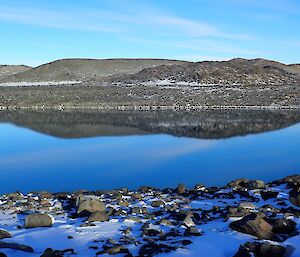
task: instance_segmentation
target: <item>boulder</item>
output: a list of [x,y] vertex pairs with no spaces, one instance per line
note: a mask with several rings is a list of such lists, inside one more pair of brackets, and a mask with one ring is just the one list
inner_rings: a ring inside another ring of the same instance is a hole
[[44,252],[40,257],[60,257],[64,256],[62,254],[57,252],[50,248],[47,248]]
[[235,179],[237,180],[232,181],[226,185],[228,186],[226,187],[233,188],[233,187],[240,188],[245,187],[246,184],[250,182],[250,180],[246,178],[241,178],[239,179]]
[[292,204],[298,207],[300,207],[300,189],[294,189],[290,191],[289,195],[289,199]]
[[295,188],[299,187],[300,185],[300,175],[291,175],[293,176],[289,176],[283,179],[283,182],[288,184],[290,187]]
[[195,227],[188,227],[185,231],[184,235],[187,236],[200,236],[201,234],[201,232]]
[[30,253],[33,253],[34,251],[32,247],[25,245],[14,243],[12,243],[0,242],[0,248],[3,249],[10,249],[22,251]]
[[240,246],[238,252],[232,257],[249,257],[253,256],[258,257],[284,257],[285,255],[286,250],[284,247],[266,242],[262,243],[256,242],[252,243],[248,242],[243,245]]
[[87,220],[87,221],[92,222],[102,222],[107,221],[109,220],[109,216],[106,212],[100,211],[96,211],[92,213],[91,213],[88,219]]
[[273,240],[277,241],[279,240],[277,236],[272,232],[272,225],[267,222],[264,217],[266,217],[261,213],[252,213],[248,215],[237,221],[230,223],[230,228],[239,232],[249,234],[258,238],[259,239]]
[[184,194],[186,191],[186,186],[183,184],[178,184],[177,189],[176,187],[176,192],[179,194]]
[[191,227],[195,226],[195,224],[193,220],[193,215],[192,213],[188,213],[184,219],[182,223],[185,227]]
[[158,207],[163,206],[166,204],[161,200],[155,200],[151,202],[151,206],[154,207]]
[[49,214],[43,213],[39,213],[35,214],[31,214],[26,216],[25,221],[25,228],[29,228],[44,227],[51,227],[53,223],[53,218]]
[[275,220],[275,221],[273,225],[272,231],[276,234],[290,234],[296,232],[296,228],[297,224],[293,220],[282,218],[284,219],[279,219]]
[[257,189],[264,189],[265,187],[265,183],[261,180],[250,180],[245,178],[241,178],[233,181],[228,184],[227,183],[227,187],[232,188],[238,188]]
[[11,238],[11,234],[7,231],[3,229],[0,229],[0,239],[9,238]]
[[269,191],[271,190],[266,191],[262,190],[264,191],[260,191],[260,194],[263,200],[267,200],[269,199],[276,198],[278,196],[279,192],[273,191]]
[[124,200],[123,201],[119,201],[118,204],[119,206],[124,207],[128,207],[129,206],[129,202]]
[[246,184],[246,188],[251,189],[263,189],[265,188],[265,184],[264,181],[260,180],[251,180],[250,182]]
[[142,198],[141,194],[137,193],[133,193],[131,196],[132,199],[138,200],[142,200]]
[[129,254],[129,250],[125,247],[122,245],[106,246],[104,244],[102,251],[96,253],[96,255],[99,255],[106,254],[106,253],[110,255],[114,255],[122,253]]
[[164,244],[149,243],[144,245],[140,248],[138,255],[139,253],[139,256],[148,257],[152,256],[157,255],[160,253],[167,253],[173,251],[174,251],[177,249],[176,247]]
[[91,213],[98,211],[103,212],[106,210],[105,204],[98,199],[98,198],[94,196],[84,195],[79,195],[76,202],[77,204],[77,214],[81,216],[87,216]]
[[65,256],[65,253],[71,254],[71,255],[75,254],[75,253],[74,249],[57,250],[54,250],[50,248],[47,248],[41,256],[42,257],[61,257]]

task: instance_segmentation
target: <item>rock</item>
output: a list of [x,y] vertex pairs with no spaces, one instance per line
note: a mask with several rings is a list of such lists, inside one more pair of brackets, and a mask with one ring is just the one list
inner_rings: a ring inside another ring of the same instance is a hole
[[0,252],[0,257],[6,257],[8,256],[4,253]]
[[155,188],[147,186],[141,186],[138,191],[142,193],[149,193],[156,190]]
[[18,250],[30,253],[33,253],[34,251],[32,247],[25,245],[14,243],[12,243],[0,242],[0,248],[6,249],[5,248],[9,249]]
[[232,188],[238,188],[238,189],[242,188],[253,189],[264,189],[265,187],[265,183],[261,180],[250,180],[245,178],[241,178],[233,181],[228,184],[227,183],[227,187]]
[[249,249],[247,249],[244,245],[240,245],[238,252],[232,257],[251,257],[251,253],[250,253]]
[[156,201],[152,201],[151,204],[152,207],[158,207],[163,206],[166,204],[161,200],[154,200]]
[[300,175],[291,175],[293,176],[289,176],[283,179],[283,182],[288,184],[290,187],[295,188],[299,187],[300,185]]
[[200,236],[201,234],[201,232],[195,227],[188,227],[185,231],[184,235],[187,236]]
[[131,221],[140,223],[141,222],[141,218],[132,216],[128,217],[127,216],[126,220],[130,220]]
[[122,245],[116,245],[111,247],[105,246],[103,246],[103,251],[97,252],[96,255],[99,255],[107,253],[107,254],[112,255],[123,253],[129,254],[130,253],[128,249]]
[[120,201],[119,200],[118,205],[124,207],[128,207],[129,206],[129,202],[127,201]]
[[166,226],[173,226],[174,225],[173,222],[167,219],[161,219],[159,222],[159,224]]
[[195,226],[195,224],[192,218],[193,216],[192,212],[191,214],[190,212],[184,219],[182,223],[183,225],[187,227],[191,227]]
[[194,190],[197,191],[201,191],[205,189],[205,185],[203,184],[197,184],[194,186]]
[[246,184],[246,187],[249,189],[263,189],[265,188],[265,184],[264,181],[260,180],[251,180],[250,182]]
[[251,243],[248,242],[243,245],[240,246],[238,252],[232,257],[249,257],[253,256],[258,257],[284,257],[285,255],[286,250],[284,247],[277,245],[272,244],[265,242],[266,243],[261,243],[257,242]]
[[14,192],[14,193],[7,194],[7,197],[8,201],[16,202],[24,199],[24,197],[22,193],[18,192]]
[[297,223],[289,219],[285,219],[285,218],[283,219],[279,219],[275,220],[274,224],[272,229],[273,233],[278,234],[290,234],[296,232],[296,229]]
[[59,253],[58,253],[52,249],[51,248],[47,248],[44,252],[40,257],[61,257],[63,256]]
[[42,191],[37,193],[40,199],[49,199],[53,198],[53,197],[52,193],[51,193],[47,191]]
[[102,222],[107,221],[109,220],[109,216],[106,212],[98,211],[94,211],[96,212],[91,213],[88,219],[87,220],[87,221],[92,222]]
[[244,217],[240,220],[230,223],[230,228],[239,232],[249,234],[254,236],[260,239],[272,240],[274,241],[278,240],[278,238],[272,231],[272,225],[267,222],[264,218],[264,215],[261,213],[253,213]]
[[269,256],[276,257],[283,257],[285,252],[285,248],[281,246],[277,245],[275,245],[268,243],[263,243],[262,245],[261,243],[256,251],[257,256],[260,257],[271,257]]
[[133,199],[138,200],[142,200],[142,198],[141,194],[137,193],[133,193],[131,196]]
[[291,203],[298,207],[300,207],[300,194],[299,189],[294,189],[290,191],[289,195],[289,199]]
[[183,184],[179,184],[176,189],[176,192],[179,194],[184,194],[186,190],[186,186]]
[[0,229],[0,239],[9,238],[11,238],[11,234],[7,231],[3,229]]
[[273,191],[260,191],[260,194],[263,200],[267,200],[269,199],[276,198],[278,196],[279,192]]
[[86,216],[90,213],[96,212],[97,211],[104,212],[106,209],[105,204],[98,199],[98,198],[94,196],[84,195],[80,195],[77,199],[77,213],[82,216]]
[[147,257],[151,257],[160,253],[167,253],[171,251],[173,251],[177,249],[176,247],[163,244],[150,243],[143,245],[140,249],[138,255],[139,253],[139,256]]
[[250,180],[245,178],[241,178],[236,180],[230,182],[230,183],[227,184],[227,187],[232,188],[234,187],[237,188],[245,187],[246,184],[250,182]]
[[256,207],[253,203],[247,202],[243,202],[239,204],[238,209],[243,210],[241,209],[255,210],[256,208]]
[[156,230],[157,229],[145,228],[147,229],[143,229],[142,235],[147,236],[152,236],[150,237],[157,236],[158,236],[162,234],[162,231]]
[[44,214],[39,213],[37,214],[31,214],[26,216],[25,221],[25,228],[29,228],[44,227],[51,227],[53,223],[53,218],[48,214],[44,213]]
[[141,214],[142,212],[141,208],[137,206],[135,207],[130,208],[131,212],[131,213],[136,214]]
[[76,253],[75,252],[74,249],[58,250],[54,250],[50,248],[47,248],[41,256],[42,257],[61,257],[66,256],[63,254],[67,253],[72,254],[72,255]]

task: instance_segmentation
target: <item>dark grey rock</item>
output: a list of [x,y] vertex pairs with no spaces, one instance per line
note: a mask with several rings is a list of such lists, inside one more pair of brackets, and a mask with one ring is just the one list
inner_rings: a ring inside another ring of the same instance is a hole
[[279,219],[275,220],[274,224],[273,225],[272,231],[276,234],[290,234],[295,232],[297,224],[293,220],[287,219],[283,218],[285,219]]
[[10,249],[22,251],[30,253],[33,253],[34,251],[32,247],[25,245],[14,243],[12,243],[0,242],[0,248],[6,249],[4,248]]

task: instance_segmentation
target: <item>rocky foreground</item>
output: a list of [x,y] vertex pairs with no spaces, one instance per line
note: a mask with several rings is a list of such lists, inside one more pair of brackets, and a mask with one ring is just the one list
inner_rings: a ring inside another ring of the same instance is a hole
[[288,256],[295,257],[300,256],[300,175],[295,175],[266,184],[262,181],[258,180],[239,179],[230,183],[224,187],[206,187],[202,185],[197,185],[191,190],[181,184],[175,189],[168,189],[161,190],[149,187],[142,187],[136,191],[131,191],[125,188],[109,191],[81,191],[70,193],[33,192],[26,195],[18,192],[2,195],[0,199],[0,256],[37,256],[48,257],[71,256],[106,256],[110,255],[125,256],[195,256],[274,257]]

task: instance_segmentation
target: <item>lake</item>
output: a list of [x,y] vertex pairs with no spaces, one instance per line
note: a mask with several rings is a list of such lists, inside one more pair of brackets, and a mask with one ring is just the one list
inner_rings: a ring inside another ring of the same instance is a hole
[[184,183],[191,187],[198,183],[221,186],[234,179],[244,177],[269,181],[299,172],[300,168],[300,111],[242,111],[209,110],[199,112],[112,112],[106,113],[94,111],[61,111],[0,111],[0,167],[2,183],[0,193],[4,193],[19,190],[25,192],[40,190],[61,191],[110,189],[122,187],[135,188],[146,185],[163,188],[174,187],[179,183]]

